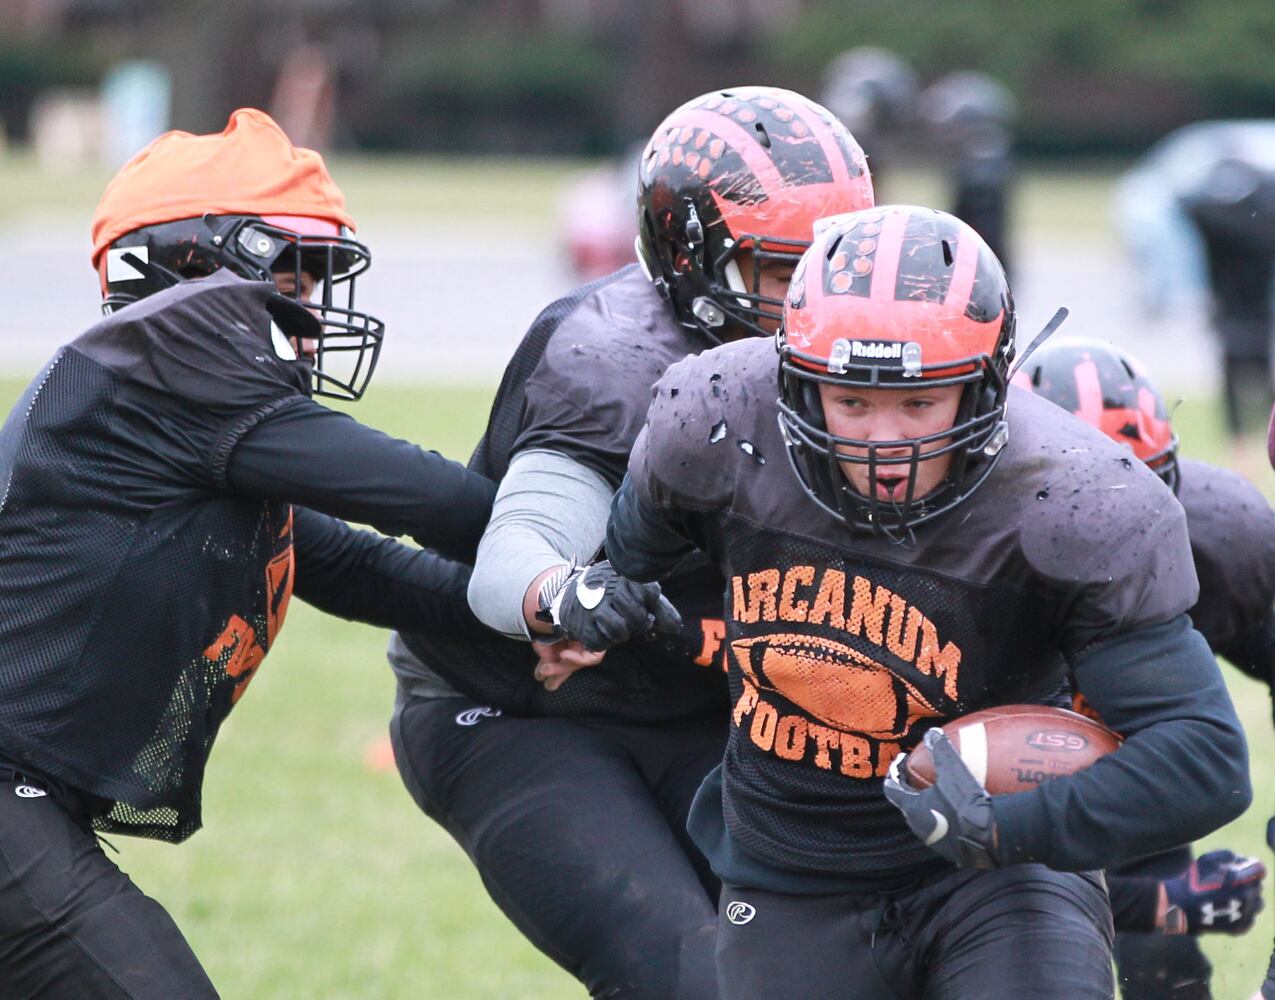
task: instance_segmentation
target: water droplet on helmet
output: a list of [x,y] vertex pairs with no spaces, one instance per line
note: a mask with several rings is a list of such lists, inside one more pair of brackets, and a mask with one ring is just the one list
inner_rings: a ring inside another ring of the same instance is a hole
[[712,429],[710,435],[710,443],[717,443],[725,438],[727,426],[726,421],[722,420],[717,423]]

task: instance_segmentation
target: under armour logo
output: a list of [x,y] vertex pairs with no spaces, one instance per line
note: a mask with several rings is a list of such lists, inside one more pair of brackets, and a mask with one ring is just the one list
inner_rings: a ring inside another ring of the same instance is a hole
[[481,706],[465,710],[457,714],[455,721],[459,726],[475,726],[483,717],[497,717],[502,714],[501,710],[488,706]]
[[24,784],[20,784],[15,787],[15,793],[18,797],[31,798],[43,797],[47,795],[47,791],[32,785]]
[[742,901],[731,901],[727,906],[725,911],[727,919],[732,923],[738,925],[744,925],[750,922],[756,915],[756,910],[754,906]]
[[1231,898],[1225,908],[1218,908],[1211,902],[1204,902],[1201,906],[1201,923],[1207,926],[1211,926],[1221,918],[1227,923],[1235,923],[1242,919],[1242,901],[1238,898]]

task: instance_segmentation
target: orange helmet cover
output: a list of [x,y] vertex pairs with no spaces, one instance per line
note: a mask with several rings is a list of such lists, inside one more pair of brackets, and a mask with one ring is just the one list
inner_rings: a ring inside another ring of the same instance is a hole
[[97,207],[92,224],[92,260],[95,270],[104,251],[122,236],[144,226],[210,214],[219,215],[294,216],[327,220],[354,229],[354,222],[345,209],[344,196],[331,177],[319,152],[294,146],[272,117],[257,109],[243,108],[232,113],[224,132],[199,136],[183,131],[169,131],[154,140],[126,163],[109,183]]

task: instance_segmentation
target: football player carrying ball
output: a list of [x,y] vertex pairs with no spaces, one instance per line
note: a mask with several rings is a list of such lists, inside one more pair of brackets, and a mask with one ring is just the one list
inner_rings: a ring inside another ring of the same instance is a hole
[[[1107,437],[1009,385],[1015,310],[1001,266],[980,237],[957,218],[924,208],[892,205],[825,220],[790,282],[779,343],[742,340],[680,363],[662,379],[612,511],[606,546],[615,569],[637,580],[655,580],[696,547],[710,556],[727,580],[726,638],[734,714],[726,755],[695,798],[689,828],[724,883],[719,926],[719,985],[726,998],[770,998],[779,983],[811,996],[1111,998],[1111,915],[1100,869],[1200,837],[1242,812],[1251,799],[1244,737],[1215,661],[1186,614],[1198,596],[1184,514],[1168,487]],[[994,705],[1044,700],[1068,678],[1125,743],[1084,770],[1020,794],[990,797],[937,729],[946,721]],[[909,786],[896,763],[924,737],[935,761],[936,782],[923,790]]]

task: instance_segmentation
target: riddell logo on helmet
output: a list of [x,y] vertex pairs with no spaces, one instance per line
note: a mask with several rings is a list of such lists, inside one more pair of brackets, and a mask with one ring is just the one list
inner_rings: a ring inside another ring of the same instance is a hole
[[900,361],[907,375],[919,374],[921,359],[921,346],[915,342],[871,341],[839,339],[834,344],[828,360],[828,372],[836,374],[844,374],[855,359],[865,359],[871,361]]

